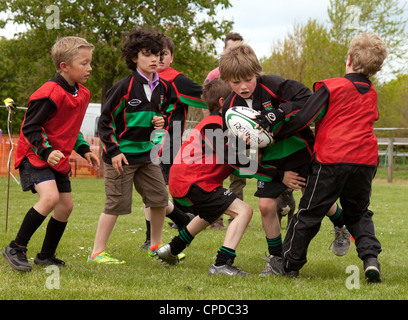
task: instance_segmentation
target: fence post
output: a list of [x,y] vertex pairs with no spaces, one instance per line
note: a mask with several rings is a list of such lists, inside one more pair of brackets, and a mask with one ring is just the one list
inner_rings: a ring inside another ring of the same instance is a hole
[[387,159],[388,157],[387,175],[387,179],[389,183],[392,183],[393,177],[394,155],[394,140],[393,138],[389,138],[388,141],[388,149],[387,147],[388,152]]

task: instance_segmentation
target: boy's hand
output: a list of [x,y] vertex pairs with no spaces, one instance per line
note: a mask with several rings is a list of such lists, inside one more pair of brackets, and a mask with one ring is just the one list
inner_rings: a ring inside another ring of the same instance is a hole
[[261,132],[263,132],[263,130],[269,131],[273,131],[274,126],[285,118],[285,114],[283,110],[279,108],[278,108],[271,111],[262,113],[258,115],[253,118],[254,120],[258,120],[259,124],[254,128],[257,128],[262,127]]
[[99,169],[99,160],[95,154],[91,152],[87,152],[84,156],[86,160],[87,160],[89,165],[92,165],[93,169],[95,170]]
[[64,154],[61,151],[57,150],[53,150],[49,155],[47,161],[48,164],[52,166],[56,166],[60,161],[63,158],[65,158]]
[[120,153],[119,155],[112,157],[111,162],[112,160],[112,165],[115,170],[118,174],[119,175],[123,172],[122,161],[127,165],[129,164],[126,158],[123,153]]
[[284,177],[282,181],[287,187],[293,189],[293,190],[297,190],[301,189],[306,186],[306,182],[305,184],[306,179],[300,176],[299,175],[298,173],[290,171],[285,171],[284,173]]
[[152,124],[154,125],[154,129],[162,129],[164,127],[165,121],[163,117],[159,116],[153,116]]

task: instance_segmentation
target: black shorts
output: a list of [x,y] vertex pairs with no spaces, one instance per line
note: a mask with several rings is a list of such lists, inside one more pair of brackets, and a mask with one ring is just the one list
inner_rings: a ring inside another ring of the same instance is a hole
[[[266,182],[258,180],[257,189],[257,190],[254,195],[255,196],[261,198],[278,198],[282,192],[284,192],[288,187],[280,181],[276,181]],[[307,179],[309,175],[310,165],[306,164],[291,170],[292,171],[296,172],[302,177],[306,179]]]
[[222,187],[219,187],[210,192],[207,192],[194,184],[190,189],[185,198],[174,198],[178,203],[185,207],[186,207],[187,211],[191,212],[210,223],[210,224],[217,220],[227,209],[231,204],[237,197],[234,193],[229,190]]
[[49,167],[35,167],[31,165],[27,158],[24,158],[19,166],[20,180],[23,191],[31,191],[36,194],[35,185],[48,180],[55,180],[57,185],[58,191],[61,193],[71,193],[71,185],[69,177],[69,173],[67,174],[62,174],[53,169]]

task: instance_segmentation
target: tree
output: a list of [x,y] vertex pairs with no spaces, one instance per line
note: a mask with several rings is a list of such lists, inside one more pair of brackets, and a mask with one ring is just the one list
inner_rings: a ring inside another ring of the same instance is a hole
[[0,11],[9,12],[9,18],[0,22],[0,26],[8,21],[27,26],[27,32],[20,34],[11,47],[8,58],[13,57],[19,65],[16,69],[13,80],[16,84],[20,101],[27,101],[29,95],[41,84],[55,73],[50,56],[50,49],[57,39],[62,36],[75,35],[83,37],[95,45],[93,61],[93,73],[87,85],[92,94],[92,101],[101,101],[109,88],[119,79],[129,73],[121,57],[121,47],[124,33],[128,31],[135,25],[158,30],[173,38],[176,46],[174,67],[179,69],[198,82],[202,82],[207,72],[215,62],[215,41],[231,30],[233,22],[215,19],[216,11],[225,9],[231,6],[228,0],[174,0],[170,1],[158,0],[109,0],[105,1],[87,0],[78,1],[66,0],[55,1],[45,0],[0,0]]
[[284,40],[278,42],[272,52],[271,57],[261,60],[264,72],[273,74],[277,74],[285,78],[296,80],[303,83],[310,88],[316,80],[333,77],[338,75],[344,73],[344,61],[341,65],[332,63],[332,58],[339,49],[338,42],[331,41],[330,32],[326,27],[315,20],[309,20],[306,25],[297,24]]
[[[375,127],[380,127],[393,128],[397,127],[402,128],[408,128],[408,75],[398,75],[396,78],[387,82],[377,86],[378,100],[378,106],[380,117]],[[402,133],[406,135],[406,132]]]
[[405,32],[405,28],[407,24],[407,19],[403,17],[405,5],[400,6],[400,1],[396,0],[372,0],[368,1],[362,0],[330,0],[330,4],[328,9],[328,13],[331,25],[331,32],[333,41],[337,41],[341,46],[341,50],[337,58],[337,62],[341,61],[347,54],[348,46],[352,38],[357,34],[363,32],[372,32],[378,34],[387,44],[389,54],[385,64],[392,74],[399,74],[401,71],[394,62],[403,58],[406,50],[407,42],[407,36]]
[[407,44],[407,37],[404,31],[407,21],[402,15],[404,7],[400,7],[398,0],[376,0],[372,1],[356,0],[331,0],[328,9],[330,24],[326,26],[314,20],[309,20],[306,25],[295,25],[293,31],[288,34],[283,41],[275,43],[271,57],[262,60],[264,71],[277,74],[303,82],[310,87],[313,82],[323,78],[340,76],[344,74],[347,51],[352,37],[361,32],[374,32],[381,36],[387,44],[389,55],[386,61],[387,69],[396,74],[402,72],[392,62],[403,58]]

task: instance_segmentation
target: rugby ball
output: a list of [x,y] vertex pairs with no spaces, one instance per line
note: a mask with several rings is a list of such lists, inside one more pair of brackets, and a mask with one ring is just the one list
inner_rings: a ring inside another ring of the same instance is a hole
[[273,135],[265,130],[261,133],[259,128],[255,129],[257,122],[251,119],[260,114],[257,111],[248,107],[236,106],[228,109],[225,115],[226,124],[231,133],[236,136],[244,136],[248,135],[252,145],[256,145],[260,148],[264,148],[273,144]]

